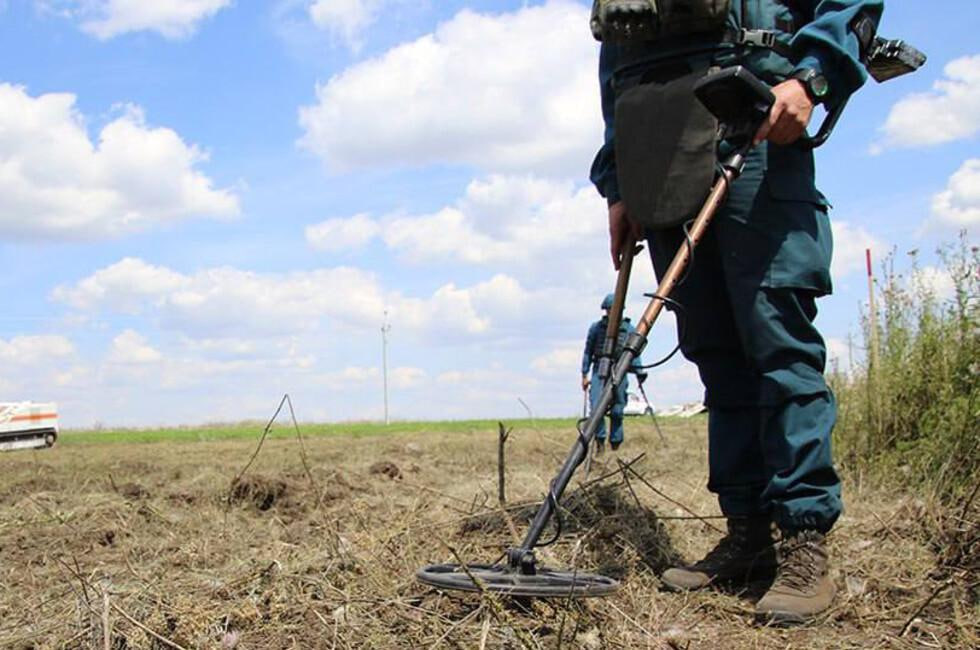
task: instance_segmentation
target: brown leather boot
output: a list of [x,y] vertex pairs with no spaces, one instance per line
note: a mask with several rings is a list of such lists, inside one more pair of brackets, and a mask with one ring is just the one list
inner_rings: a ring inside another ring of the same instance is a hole
[[805,623],[830,607],[837,590],[829,575],[827,554],[824,535],[814,530],[805,530],[787,536],[779,543],[777,576],[772,586],[756,606],[756,615],[763,620],[777,624],[788,625]]
[[704,588],[714,583],[748,579],[751,574],[774,570],[776,563],[771,526],[768,518],[728,519],[728,533],[704,558],[689,566],[668,569],[661,577],[662,584],[668,589],[682,591]]

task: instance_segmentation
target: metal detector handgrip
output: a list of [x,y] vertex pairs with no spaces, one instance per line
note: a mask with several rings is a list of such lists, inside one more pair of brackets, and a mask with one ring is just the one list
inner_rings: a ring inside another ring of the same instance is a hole
[[812,149],[818,148],[827,142],[835,129],[850,99],[846,98],[829,110],[827,115],[824,119],[818,132],[812,136],[805,134],[800,138],[799,143],[803,146]]
[[[774,96],[770,87],[743,66],[733,66],[708,75],[696,84],[694,90],[700,101],[722,124],[722,138],[739,146],[754,136],[774,101]],[[847,104],[847,99],[830,109],[818,132],[814,136],[804,135],[799,141],[801,145],[813,149],[820,147],[830,138]]]

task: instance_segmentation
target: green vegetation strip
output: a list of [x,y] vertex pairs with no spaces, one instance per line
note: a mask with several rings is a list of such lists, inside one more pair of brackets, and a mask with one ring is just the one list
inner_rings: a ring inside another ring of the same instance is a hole
[[[59,445],[75,445],[121,443],[198,442],[243,439],[258,439],[266,423],[254,422],[245,422],[236,424],[207,425],[192,427],[149,429],[117,429],[98,431],[63,431],[59,437]],[[423,433],[472,433],[497,431],[497,420],[468,420],[464,421],[412,422],[394,422],[389,425],[372,422],[362,422],[327,424],[301,424],[300,429],[304,437],[338,436],[355,438]],[[526,430],[566,430],[575,427],[575,418],[557,418],[553,419],[523,419],[503,421],[506,426]],[[290,438],[296,435],[288,419],[276,424],[270,432],[269,438]]]

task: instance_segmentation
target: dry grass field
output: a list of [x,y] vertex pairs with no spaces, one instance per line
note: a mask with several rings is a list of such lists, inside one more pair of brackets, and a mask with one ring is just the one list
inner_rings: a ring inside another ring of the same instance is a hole
[[[272,437],[234,489],[230,485],[254,451],[261,427],[250,437],[210,442],[102,442],[94,435],[44,451],[0,456],[0,648],[218,649],[325,648],[967,648],[980,646],[977,561],[978,505],[964,502],[961,512],[942,511],[913,494],[875,488],[847,476],[847,512],[830,539],[840,599],[820,624],[796,629],[761,628],[752,621],[752,604],[766,585],[685,595],[661,592],[657,575],[672,562],[704,553],[719,537],[716,505],[706,490],[704,420],[665,421],[666,446],[647,421],[628,421],[627,445],[593,465],[586,488],[581,471],[570,488],[564,538],[540,553],[545,564],[601,571],[623,580],[622,590],[606,599],[517,603],[481,595],[444,595],[415,582],[414,573],[422,564],[462,559],[489,562],[514,541],[508,516],[523,535],[529,503],[541,498],[574,439],[572,425],[517,425],[507,445],[507,517],[496,504],[496,428],[439,426],[396,435],[307,435],[305,463],[296,438]],[[644,452],[628,482],[617,469],[616,457],[628,462]]]

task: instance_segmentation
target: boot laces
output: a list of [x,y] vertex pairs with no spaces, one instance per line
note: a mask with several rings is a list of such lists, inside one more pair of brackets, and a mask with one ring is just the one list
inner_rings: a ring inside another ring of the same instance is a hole
[[819,576],[819,559],[816,548],[810,539],[804,536],[796,536],[784,540],[779,547],[780,562],[775,584],[802,591],[810,587]]

